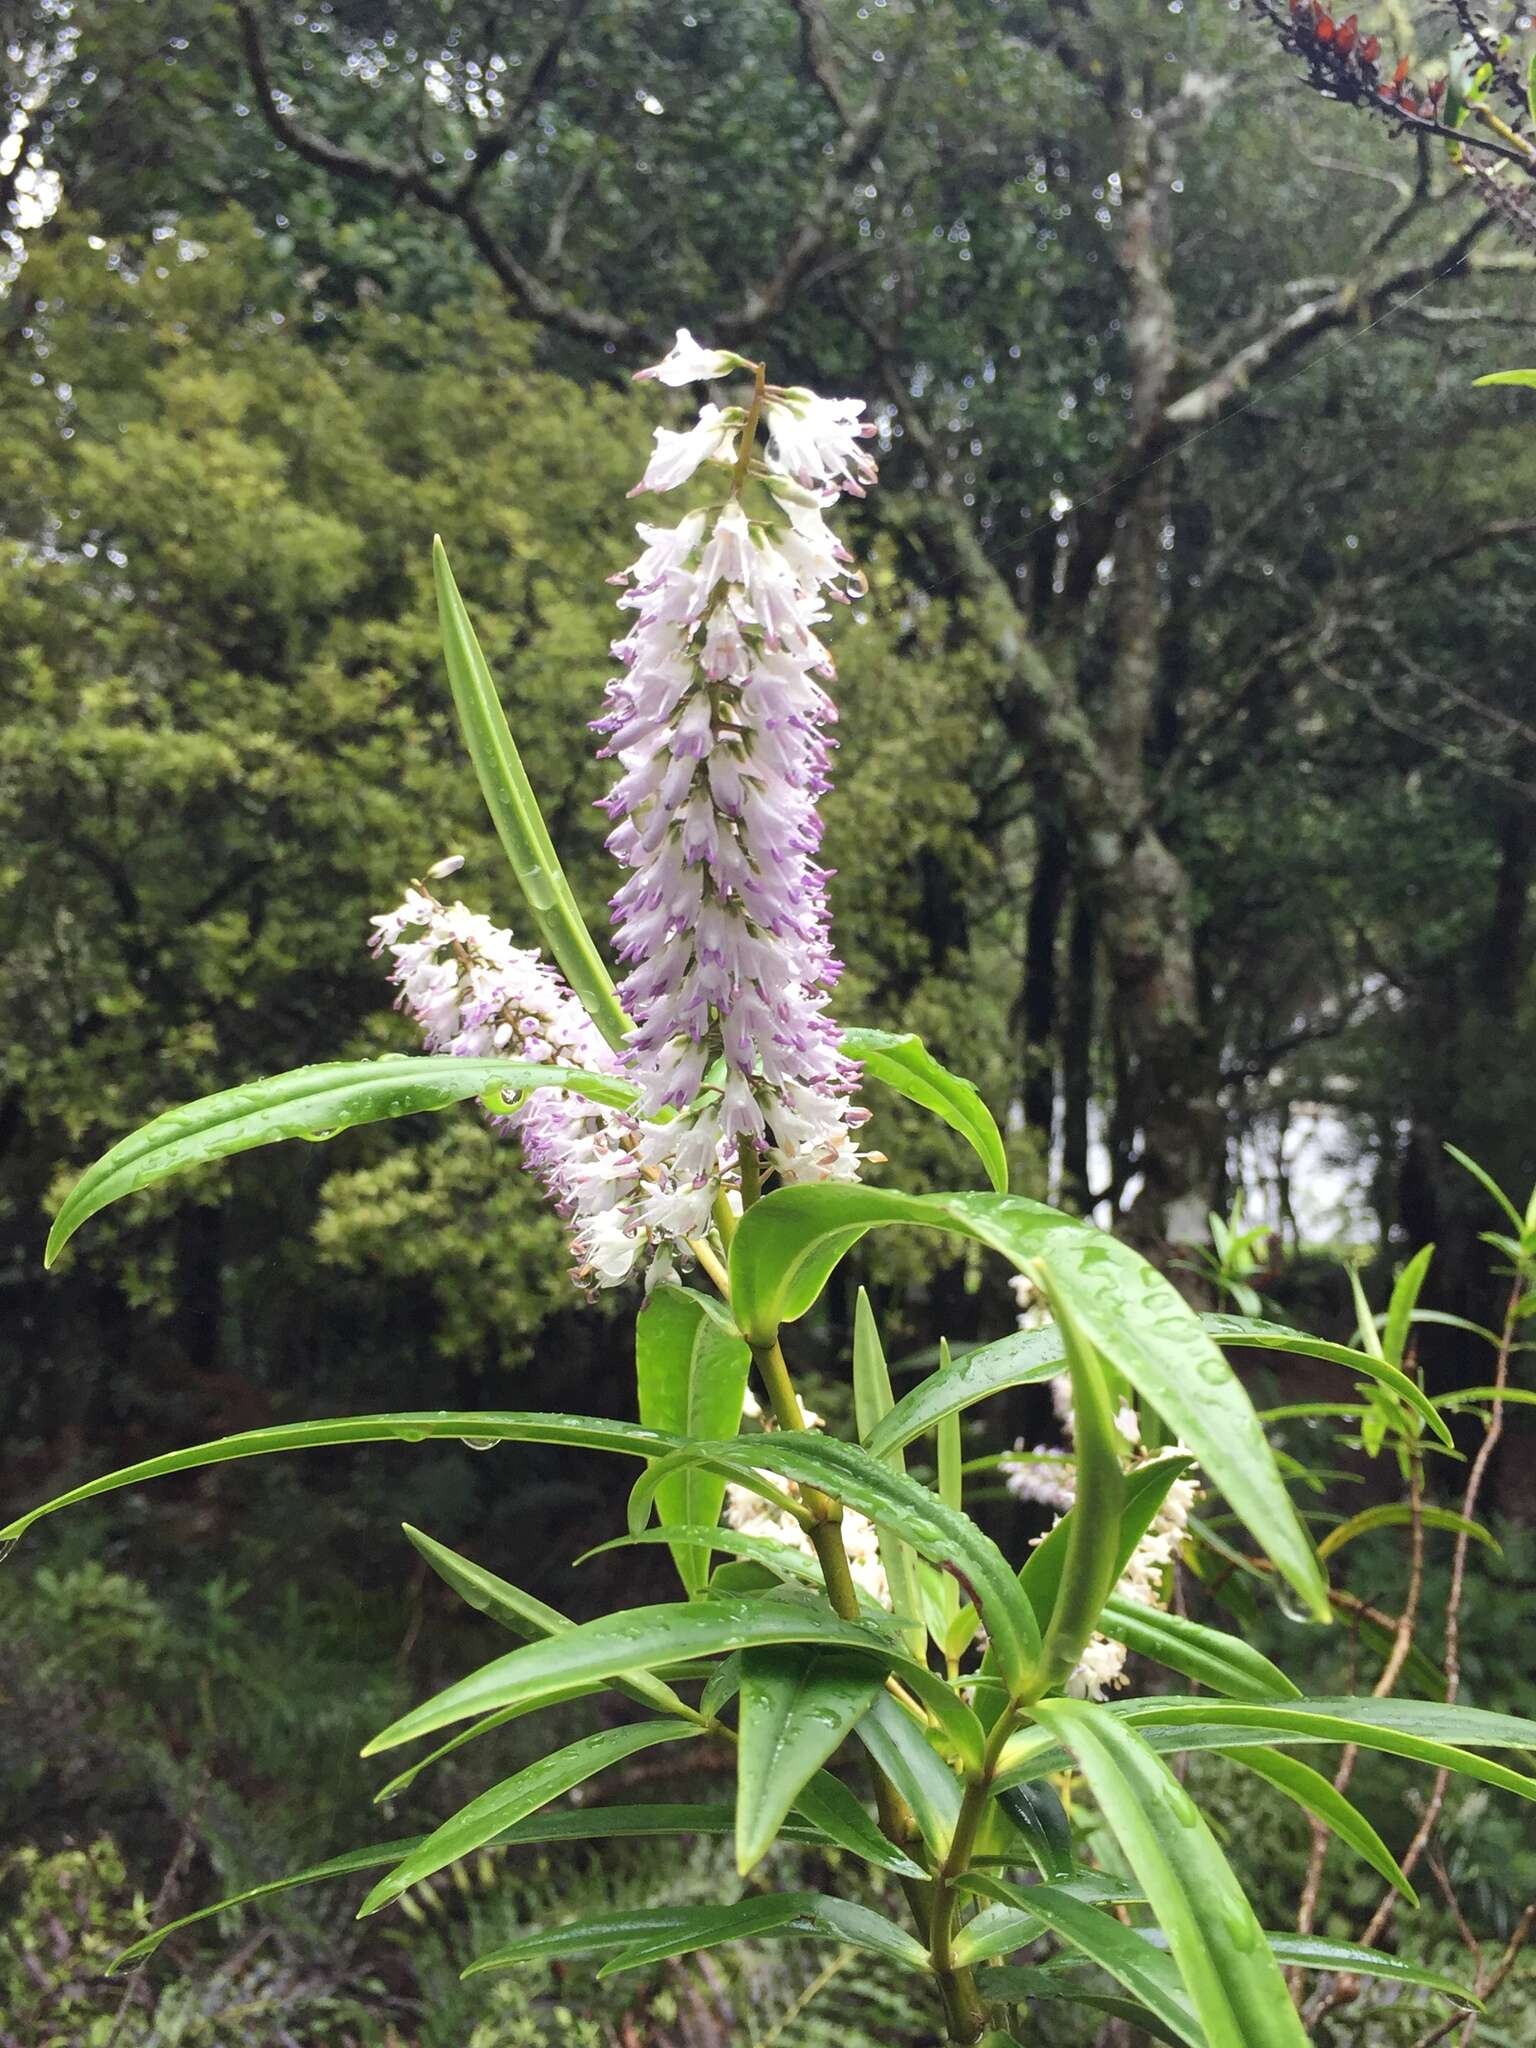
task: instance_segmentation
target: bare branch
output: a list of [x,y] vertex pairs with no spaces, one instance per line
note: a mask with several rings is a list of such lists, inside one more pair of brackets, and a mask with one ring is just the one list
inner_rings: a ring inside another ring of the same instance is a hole
[[1395,303],[1462,269],[1475,243],[1491,224],[1491,216],[1483,213],[1433,257],[1405,265],[1371,287],[1356,279],[1321,297],[1298,306],[1264,334],[1242,348],[1169,406],[1163,424],[1172,429],[1207,426],[1247,395],[1253,384],[1269,377],[1326,334],[1357,324],[1373,324],[1393,309]]
[[497,128],[481,138],[454,197],[461,202],[471,196],[485,176],[497,166],[514,143],[527,115],[548,93],[569,40],[592,0],[568,0],[566,14],[529,70],[526,85]]
[[473,201],[474,179],[467,178],[454,190],[438,186],[424,165],[392,162],[371,152],[346,148],[304,127],[289,111],[272,77],[253,0],[236,0],[236,12],[243,46],[262,116],[277,139],[306,161],[335,176],[382,185],[458,222],[508,295],[526,312],[548,325],[584,339],[637,349],[651,339],[643,325],[603,310],[573,304],[530,271],[492,229]]

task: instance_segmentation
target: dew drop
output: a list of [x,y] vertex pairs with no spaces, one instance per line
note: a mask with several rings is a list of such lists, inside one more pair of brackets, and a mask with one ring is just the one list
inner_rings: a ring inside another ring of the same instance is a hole
[[1187,1828],[1198,1826],[1199,1814],[1194,1801],[1183,1787],[1174,1782],[1163,1788],[1162,1795],[1166,1810],[1175,1823]]
[[494,1447],[496,1439],[491,1437],[463,1437],[460,1441],[467,1448],[473,1451],[485,1451]]
[[1251,1952],[1261,1940],[1261,1933],[1253,1914],[1233,1905],[1221,1911],[1222,1924],[1233,1947],[1242,1952]]

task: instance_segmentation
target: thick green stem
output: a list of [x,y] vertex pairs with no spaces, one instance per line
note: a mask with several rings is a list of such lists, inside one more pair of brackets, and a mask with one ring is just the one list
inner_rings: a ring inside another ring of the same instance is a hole
[[[990,1733],[980,1769],[967,1781],[949,1850],[934,1880],[929,1905],[928,1932],[930,1961],[945,2000],[953,2040],[967,2042],[975,2041],[988,2025],[988,2016],[970,1971],[955,1969],[953,1947],[957,1903],[956,1883],[970,1865],[1002,1751],[1018,1720],[1019,1704],[1010,1701]],[[957,2014],[972,2031],[956,2032]]]

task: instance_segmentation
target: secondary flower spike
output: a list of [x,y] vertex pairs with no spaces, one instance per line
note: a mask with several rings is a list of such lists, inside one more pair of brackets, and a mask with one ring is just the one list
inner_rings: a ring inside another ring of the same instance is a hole
[[[421,1027],[427,1051],[473,1057],[497,1055],[606,1073],[616,1071],[618,1061],[563,978],[534,951],[517,947],[511,934],[459,902],[446,906],[415,883],[395,909],[374,919],[373,952],[392,956],[391,978],[401,990],[396,1006],[409,1011]],[[650,1209],[664,1189],[660,1175],[646,1172],[638,1152],[639,1131],[632,1116],[572,1092],[546,1087],[534,1091],[512,1115],[491,1120],[520,1139],[525,1159],[570,1229],[576,1282],[586,1287],[617,1285],[629,1276],[642,1249],[657,1250]],[[445,860],[428,872],[434,878],[451,865]]]
[[[755,378],[750,404],[723,410],[707,404],[687,434],[660,428],[641,489],[669,490],[703,469],[720,477],[715,501],[670,527],[641,524],[642,554],[619,578],[634,625],[614,649],[624,671],[609,684],[599,729],[621,771],[604,804],[614,825],[606,843],[630,875],[613,900],[618,953],[629,971],[619,995],[634,1022],[629,1058],[645,1117],[676,1114],[644,1139],[648,1160],[670,1159],[678,1205],[668,1220],[685,1235],[703,1230],[723,1171],[744,1147],[788,1181],[857,1175],[853,1131],[866,1115],[848,1102],[857,1075],[826,1008],[840,968],[830,946],[818,800],[828,786],[833,664],[819,633],[833,600],[858,596],[864,584],[823,515],[844,491],[859,494],[876,478],[861,404],[768,385],[757,367]],[[639,376],[677,385],[717,376],[743,359],[702,347],[683,329],[670,356]]]

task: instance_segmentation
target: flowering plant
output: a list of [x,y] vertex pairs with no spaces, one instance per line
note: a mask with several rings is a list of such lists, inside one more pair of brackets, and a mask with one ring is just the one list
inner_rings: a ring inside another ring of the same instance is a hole
[[[474,1962],[475,1971],[576,1956],[618,1973],[743,1937],[806,1934],[869,1952],[932,1994],[949,2040],[1007,2042],[1036,2001],[1076,2001],[1193,2048],[1283,2048],[1306,2039],[1280,1966],[1387,1975],[1459,1995],[1457,1985],[1368,1947],[1266,1934],[1168,1753],[1209,1747],[1249,1763],[1404,1891],[1408,1880],[1364,1815],[1285,1750],[1316,1741],[1379,1749],[1534,1797],[1536,1783],[1478,1751],[1536,1743],[1536,1724],[1463,1706],[1389,1698],[1309,1700],[1258,1650],[1165,1604],[1198,1492],[1219,1493],[1257,1545],[1257,1563],[1320,1621],[1332,1614],[1329,1586],[1262,1426],[1218,1341],[1306,1351],[1310,1340],[1250,1318],[1201,1317],[1136,1253],[1074,1217],[1007,1192],[1004,1146],[981,1097],[909,1035],[838,1026],[820,819],[835,717],[828,609],[863,586],[827,514],[877,481],[861,406],[769,384],[763,367],[682,334],[646,378],[672,387],[744,376],[745,398],[657,436],[640,491],[718,479],[712,500],[669,526],[645,524],[618,603],[629,619],[597,728],[609,761],[617,988],[567,886],[440,545],[434,557],[449,677],[482,788],[546,952],[437,893],[460,863],[439,861],[374,928],[424,1052],[302,1069],[172,1111],[110,1150],[59,1209],[48,1258],[97,1210],[174,1172],[286,1137],[328,1138],[355,1124],[477,1101],[520,1150],[568,1226],[576,1286],[588,1291],[644,1280],[636,1328],[637,1420],[494,1410],[396,1412],[263,1428],[144,1461],[30,1510],[0,1534],[9,1541],[54,1509],[144,1479],[271,1451],[374,1441],[552,1442],[639,1461],[621,1543],[668,1545],[683,1597],[574,1624],[483,1566],[410,1529],[417,1552],[472,1605],[521,1641],[376,1735],[368,1755],[455,1731],[386,1788],[398,1794],[439,1755],[540,1707],[610,1690],[641,1711],[503,1779],[431,1832],[346,1853],[289,1883],[382,1869],[361,1910],[372,1914],[481,1848],[624,1834],[732,1833],[745,1890],[713,1907],[626,1911],[543,1928]],[[1016,1334],[941,1364],[896,1401],[871,1304],[860,1294],[849,1367],[859,1440],[833,1438],[803,1409],[782,1340],[861,1236],[896,1223],[959,1234],[1012,1262],[1023,1315]],[[989,1394],[1052,1380],[1070,1444],[1007,1457],[1009,1485],[1056,1512],[1046,1536],[1012,1561],[965,1508],[959,1415]],[[969,1139],[989,1188],[911,1196],[865,1180],[869,1083],[896,1089]],[[735,1757],[730,1805],[557,1807],[562,1795],[653,1744],[703,1741]],[[1412,1461],[1451,1432],[1403,1360],[1411,1303],[1359,1347],[1309,1345],[1358,1377],[1374,1437]],[[759,1866],[779,1836],[869,1865],[904,1915],[825,1891],[763,1889]],[[1057,1789],[1077,1779],[1119,1848],[1119,1872],[1084,1862]],[[1120,1696],[1128,1649],[1205,1689],[1188,1695]],[[908,1447],[934,1434],[937,1486],[906,1471]],[[1509,1253],[1523,1276],[1536,1256],[1536,1218],[1524,1218]],[[1059,1945],[1050,1961],[1013,1961],[1048,1936]]]

